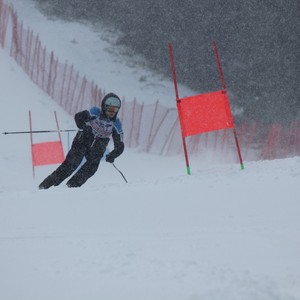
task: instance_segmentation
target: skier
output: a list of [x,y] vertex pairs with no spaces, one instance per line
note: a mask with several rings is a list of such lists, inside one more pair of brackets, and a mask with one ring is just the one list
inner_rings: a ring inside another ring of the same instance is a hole
[[124,148],[122,124],[117,115],[121,105],[121,101],[119,97],[113,93],[109,93],[102,99],[101,108],[97,107],[93,107],[89,110],[82,111],[75,114],[75,122],[78,128],[80,129],[73,140],[71,148],[62,164],[39,185],[39,189],[47,189],[53,186],[57,186],[73,173],[77,169],[85,156],[86,161],[70,179],[66,183],[68,187],[79,187],[85,183],[90,177],[94,175],[98,168],[100,161],[104,154],[111,135],[114,143],[114,149],[106,155],[106,162],[113,163],[115,159],[123,153]]

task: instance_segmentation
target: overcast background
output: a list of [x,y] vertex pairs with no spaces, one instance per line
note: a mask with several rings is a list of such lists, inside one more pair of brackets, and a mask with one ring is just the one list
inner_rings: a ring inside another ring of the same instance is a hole
[[288,123],[300,115],[299,106],[300,84],[299,55],[300,7],[298,0],[254,0],[250,1],[234,0],[223,1],[219,0],[192,0],[186,1],[166,0],[162,1],[146,0],[116,0],[112,1],[104,0],[62,0],[56,1],[35,0],[41,10],[49,16],[71,20],[86,21],[91,22],[98,26],[108,25],[120,33],[117,43],[126,47],[129,58],[139,54],[146,58],[144,64],[171,77],[171,73],[168,52],[168,41],[173,43],[178,80],[199,92],[205,92],[220,89],[221,84],[211,42],[216,39],[227,86],[230,93],[231,104],[244,108],[243,118],[268,122]]

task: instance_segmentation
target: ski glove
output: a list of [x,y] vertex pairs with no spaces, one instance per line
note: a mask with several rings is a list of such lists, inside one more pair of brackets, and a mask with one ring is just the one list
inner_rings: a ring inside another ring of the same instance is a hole
[[75,122],[76,124],[79,129],[84,129],[86,126],[86,122],[90,121],[96,118],[96,116],[91,116],[89,112],[86,110],[75,114],[75,118],[74,116]]
[[106,162],[113,163],[114,162],[115,158],[113,155],[109,154],[106,156]]

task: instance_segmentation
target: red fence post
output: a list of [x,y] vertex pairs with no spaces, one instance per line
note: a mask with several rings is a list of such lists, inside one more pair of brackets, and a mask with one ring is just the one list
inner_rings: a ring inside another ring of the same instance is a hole
[[3,2],[3,0],[0,0],[0,44],[4,49],[5,45],[5,40],[6,36],[7,28],[10,12],[10,7]]

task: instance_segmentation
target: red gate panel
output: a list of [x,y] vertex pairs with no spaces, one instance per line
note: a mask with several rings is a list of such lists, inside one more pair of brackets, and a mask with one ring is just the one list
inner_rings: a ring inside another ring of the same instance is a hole
[[228,96],[226,92],[222,90],[220,91],[207,93],[188,97],[179,99],[178,103],[178,107],[180,115],[180,120],[182,128],[182,132],[183,136],[190,136],[206,132],[217,130],[230,128],[234,128],[234,124],[230,108]]

